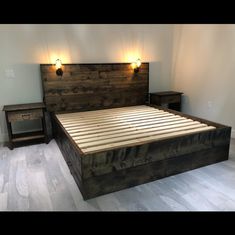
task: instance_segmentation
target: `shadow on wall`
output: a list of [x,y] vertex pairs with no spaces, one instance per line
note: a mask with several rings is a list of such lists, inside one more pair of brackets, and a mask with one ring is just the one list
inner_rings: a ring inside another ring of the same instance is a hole
[[151,61],[149,65],[149,92],[154,92],[159,91],[163,89],[164,89],[164,87],[161,80],[161,62],[159,61]]
[[[192,113],[192,108],[190,103],[190,99],[189,96],[188,96],[184,94],[182,96],[181,106],[182,106],[181,110],[183,113],[190,114]],[[186,111],[187,109],[187,113]]]

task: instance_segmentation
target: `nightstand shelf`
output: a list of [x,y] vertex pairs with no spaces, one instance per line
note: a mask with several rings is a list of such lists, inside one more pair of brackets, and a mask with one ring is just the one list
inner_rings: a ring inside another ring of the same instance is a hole
[[[8,105],[4,106],[3,109],[5,112],[7,126],[9,139],[9,148],[12,149],[19,146],[35,142],[44,142],[48,143],[48,138],[46,129],[45,112],[45,105],[42,103],[30,103],[30,104]],[[41,130],[37,131],[25,132],[17,133],[13,133],[12,128],[12,124],[15,122],[27,121],[31,121],[34,120],[41,120],[42,128]]]
[[26,132],[18,134],[13,134],[12,137],[12,142],[18,142],[32,140],[45,138],[45,133],[44,135],[43,131],[39,131],[35,132]]
[[154,104],[160,106],[164,105],[164,104],[168,105],[168,108],[171,109],[178,111],[181,111],[181,95],[183,94],[182,92],[168,91],[162,91],[164,92],[160,92],[150,93],[150,104]]

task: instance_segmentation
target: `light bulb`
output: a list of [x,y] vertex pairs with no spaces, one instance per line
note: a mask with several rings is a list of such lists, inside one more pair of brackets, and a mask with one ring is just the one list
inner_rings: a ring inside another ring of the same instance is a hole
[[132,69],[136,69],[137,67],[136,61],[135,63],[134,61],[131,65]]
[[141,60],[139,59],[137,59],[136,63],[137,67],[140,67],[141,65]]
[[57,59],[56,62],[55,67],[56,65],[56,69],[60,69],[62,65],[62,63],[60,59]]

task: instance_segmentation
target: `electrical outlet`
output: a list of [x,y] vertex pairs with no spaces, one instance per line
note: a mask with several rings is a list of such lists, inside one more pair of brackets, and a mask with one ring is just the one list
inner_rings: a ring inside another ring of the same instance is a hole
[[9,79],[14,79],[15,78],[15,74],[13,69],[6,69],[5,72],[6,77]]

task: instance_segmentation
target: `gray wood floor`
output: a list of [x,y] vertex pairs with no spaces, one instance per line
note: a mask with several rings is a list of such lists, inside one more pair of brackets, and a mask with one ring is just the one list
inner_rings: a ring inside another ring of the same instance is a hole
[[0,211],[106,211],[225,211],[235,210],[235,139],[231,139],[230,160],[201,168],[188,172],[173,176],[135,187],[84,201],[54,139],[48,145],[43,144],[26,147],[16,148],[12,151],[5,147],[0,147]]

